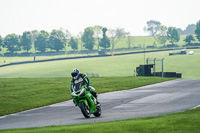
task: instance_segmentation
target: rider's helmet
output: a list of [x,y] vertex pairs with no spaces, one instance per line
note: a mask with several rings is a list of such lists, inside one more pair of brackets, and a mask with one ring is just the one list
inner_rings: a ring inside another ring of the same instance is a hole
[[71,74],[74,79],[77,79],[80,73],[78,69],[76,68],[72,70]]

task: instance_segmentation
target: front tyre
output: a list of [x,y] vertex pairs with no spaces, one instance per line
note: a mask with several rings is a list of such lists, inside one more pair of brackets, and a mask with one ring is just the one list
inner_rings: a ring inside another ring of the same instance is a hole
[[97,117],[101,116],[101,106],[97,106],[97,108],[96,106],[97,110],[93,115]]
[[81,111],[85,118],[90,118],[90,108],[84,105],[86,104],[82,101],[81,103],[80,101],[80,107]]

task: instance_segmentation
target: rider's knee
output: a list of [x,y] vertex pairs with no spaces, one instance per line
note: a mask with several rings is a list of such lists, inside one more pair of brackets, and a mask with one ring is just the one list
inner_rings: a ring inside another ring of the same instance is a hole
[[91,86],[88,86],[89,89],[93,91],[95,91],[95,88]]
[[91,94],[95,97],[97,97],[97,93],[95,91],[91,91]]

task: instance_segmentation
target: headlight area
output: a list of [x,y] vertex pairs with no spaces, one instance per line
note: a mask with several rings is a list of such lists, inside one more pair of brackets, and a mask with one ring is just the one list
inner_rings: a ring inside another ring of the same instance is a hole
[[80,96],[84,96],[85,94],[85,90],[83,88],[79,94]]
[[74,97],[83,96],[85,95],[85,90],[83,88],[79,94],[77,94],[74,92],[73,92],[70,94]]
[[74,93],[76,92],[72,92],[71,94],[73,97],[77,97],[78,96]]

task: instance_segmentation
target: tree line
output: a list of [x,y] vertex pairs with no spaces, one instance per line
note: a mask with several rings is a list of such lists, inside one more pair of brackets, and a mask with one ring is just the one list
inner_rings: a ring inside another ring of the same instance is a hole
[[82,51],[83,47],[89,50],[93,50],[94,45],[97,45],[98,49],[103,48],[108,48],[111,46],[113,50],[117,42],[117,39],[119,39],[128,35],[131,35],[122,28],[110,29],[108,30],[107,28],[99,26],[94,26],[92,27],[88,27],[84,29],[84,32],[80,32],[77,36],[72,36],[70,32],[68,30],[64,31],[63,30],[63,29],[56,30],[52,30],[51,34],[44,30],[42,30],[38,32],[37,30],[31,31],[27,31],[23,32],[22,36],[15,34],[10,34],[3,38],[0,35],[0,50],[1,52],[1,47],[6,48],[8,52],[14,53],[15,51],[19,51],[23,50],[27,52],[28,53],[34,46],[35,52],[38,51],[44,53],[48,51],[48,50],[52,51],[53,50],[57,52],[64,50],[66,51],[66,47],[69,46],[74,50],[78,50],[78,44],[82,45],[80,46]]
[[27,31],[23,32],[23,35],[21,36],[13,33],[8,35],[3,39],[1,39],[1,45],[3,48],[7,48],[7,51],[14,53],[15,51],[19,51],[24,50],[27,52],[29,52],[32,47],[33,45],[36,51],[37,50],[41,52],[45,52],[47,48],[51,49],[52,50],[56,50],[57,52],[62,49],[65,46],[66,42],[66,37],[62,30],[53,30],[50,34],[46,31],[43,30],[39,32],[36,30],[32,31]]
[[[53,30],[50,33],[44,30],[38,31],[36,30],[23,32],[22,36],[15,34],[10,34],[3,38],[0,35],[0,52],[2,48],[7,48],[7,51],[14,53],[15,51],[19,51],[23,50],[28,53],[34,46],[35,52],[38,51],[44,54],[48,50],[52,51],[53,50],[57,52],[64,50],[66,51],[66,47],[69,46],[74,50],[78,50],[78,43],[83,51],[83,47],[89,50],[93,50],[95,44],[98,49],[105,48],[103,49],[111,48],[112,52],[114,50],[116,45],[120,40],[122,38],[127,38],[127,44],[129,49],[131,45],[131,38],[130,33],[125,31],[123,28],[109,29],[105,27],[100,26],[96,26],[84,28],[84,32],[80,32],[77,36],[72,36],[68,30],[58,29],[60,30]],[[180,29],[175,27],[167,27],[163,25],[158,21],[153,20],[149,20],[146,24],[148,25],[144,27],[144,31],[149,32],[149,34],[155,38],[155,41],[157,41],[165,47],[167,40],[172,44],[174,44],[180,40]],[[195,26],[194,31],[196,35],[197,40],[200,41],[200,19]],[[188,34],[184,40],[185,42],[189,44],[193,41],[195,41],[193,34]],[[191,28],[187,28],[185,29],[187,30]],[[189,24],[188,27],[191,27]]]
[[196,25],[192,24],[189,24],[186,28],[186,30],[182,31],[184,33],[181,33],[181,29],[180,28],[172,27],[167,27],[163,25],[158,21],[152,20],[151,20],[146,22],[147,26],[144,27],[144,31],[147,32],[149,32],[150,36],[153,36],[155,40],[154,42],[154,44],[156,40],[157,41],[165,47],[167,40],[173,45],[180,40],[180,34],[187,34],[186,38],[184,40],[186,43],[191,44],[192,41],[195,41],[193,34],[196,34],[196,37],[199,42],[200,40],[200,20],[198,21]]

